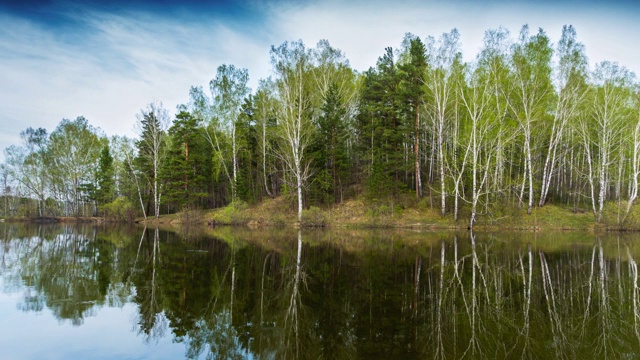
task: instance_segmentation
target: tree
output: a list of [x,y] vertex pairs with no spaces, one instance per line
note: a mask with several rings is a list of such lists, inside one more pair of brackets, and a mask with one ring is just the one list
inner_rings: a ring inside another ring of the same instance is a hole
[[317,130],[315,134],[310,154],[319,168],[319,174],[315,176],[318,186],[317,191],[321,193],[323,198],[329,196],[334,202],[339,198],[337,195],[338,186],[348,169],[346,144],[347,140],[347,131],[346,124],[343,120],[346,110],[345,110],[338,93],[337,85],[331,85],[326,95],[325,101],[321,109],[321,115],[317,121]]
[[145,175],[150,186],[151,193],[153,200],[154,209],[153,214],[158,219],[160,212],[160,203],[162,195],[162,185],[159,178],[159,173],[164,161],[166,153],[165,130],[169,121],[169,116],[167,110],[163,108],[161,103],[149,103],[146,109],[142,109],[137,116],[138,120],[139,133],[140,139],[136,141],[136,145],[138,152],[136,160],[138,165]]
[[556,72],[556,86],[558,90],[558,96],[553,115],[546,155],[545,162],[542,168],[542,181],[540,194],[539,207],[544,206],[555,170],[557,159],[558,148],[566,137],[567,128],[571,121],[577,117],[583,101],[587,93],[587,61],[583,44],[577,42],[575,29],[571,26],[563,26],[562,35],[557,47],[558,66]]
[[277,76],[276,82],[279,104],[278,108],[279,134],[281,138],[280,151],[280,156],[288,170],[295,177],[293,186],[296,190],[298,206],[298,222],[302,221],[303,200],[302,195],[303,188],[309,176],[309,163],[306,157],[306,151],[310,143],[313,128],[311,123],[310,104],[311,96],[308,90],[307,79],[311,66],[309,54],[301,40],[294,42],[286,42],[278,47],[272,46],[270,53],[271,63]]
[[[106,138],[98,135],[98,130],[89,124],[87,119],[81,116],[73,120],[63,119],[56,129],[51,134],[48,146],[48,153],[52,160],[48,165],[51,176],[51,180],[54,191],[65,204],[64,212],[66,216],[73,215],[79,216],[84,214],[84,206],[81,210],[81,205],[88,201],[95,201],[95,194],[96,182],[95,173],[101,149],[105,146]],[[94,215],[97,210],[94,203]]]
[[[312,122],[317,130],[311,150],[314,166],[314,174],[313,187],[323,193],[323,198],[328,196],[337,201],[342,198],[342,185],[346,183],[346,179],[340,174],[342,168],[347,166],[351,130],[353,126],[352,121],[357,106],[359,89],[356,75],[343,53],[339,50],[331,46],[327,40],[320,40],[314,49],[310,50],[313,63],[312,70],[310,71],[312,88],[311,95],[311,110]],[[325,147],[329,146],[332,150]]]
[[46,198],[50,190],[48,169],[47,165],[48,161],[47,147],[49,139],[46,129],[42,128],[34,129],[30,127],[23,131],[20,135],[24,145],[20,147],[15,145],[11,146],[5,150],[7,169],[11,177],[24,186],[32,195],[36,197],[38,204],[38,216],[44,216],[46,212]]
[[512,46],[511,63],[512,70],[510,79],[507,99],[513,117],[517,119],[522,136],[523,146],[523,167],[524,173],[519,200],[521,204],[525,188],[528,188],[528,200],[527,213],[531,214],[534,198],[533,140],[534,126],[536,122],[541,123],[547,119],[552,106],[552,102],[555,95],[551,80],[551,59],[553,52],[549,39],[541,28],[535,36],[529,36],[528,26],[524,25],[521,30],[518,42]]
[[106,204],[114,200],[115,196],[114,165],[114,160],[111,154],[109,144],[101,150],[98,166],[97,179],[98,179],[97,200],[100,205]]
[[468,85],[460,88],[460,96],[468,121],[469,134],[462,166],[463,170],[468,158],[470,162],[471,200],[471,213],[469,221],[469,228],[473,229],[478,211],[478,204],[482,193],[486,186],[492,161],[496,157],[497,139],[493,131],[494,127],[499,126],[496,120],[500,116],[491,111],[493,98],[492,85],[493,69],[487,59],[480,58],[475,67],[469,69],[467,76]]
[[228,65],[224,64],[218,67],[216,77],[210,83],[210,87],[212,96],[214,113],[219,123],[214,125],[214,129],[219,127],[224,131],[229,134],[231,139],[232,177],[231,182],[232,196],[232,200],[236,200],[236,193],[238,170],[238,161],[237,156],[238,150],[236,133],[237,123],[238,119],[244,99],[249,95],[251,90],[247,85],[249,77],[247,69],[238,69],[233,65]]
[[405,143],[407,137],[407,127],[399,110],[398,91],[399,78],[397,66],[392,48],[385,48],[385,54],[378,59],[376,68],[369,69],[364,76],[357,120],[357,130],[362,157],[367,159],[368,165],[368,173],[366,183],[367,191],[370,197],[377,198],[381,196],[391,195],[397,198],[401,185],[401,175],[404,171],[405,159],[404,155]]
[[[268,154],[273,151],[275,147],[274,140],[274,130],[276,123],[276,110],[277,106],[275,97],[275,83],[269,79],[260,81],[260,85],[254,97],[254,107],[255,109],[253,119],[255,123],[257,140],[259,144],[259,156],[262,166],[262,180],[265,191],[268,196],[272,198],[276,196],[276,189],[274,189],[275,156]],[[267,180],[271,177],[271,181]]]
[[399,66],[401,80],[399,85],[401,100],[403,103],[403,110],[408,118],[413,118],[413,143],[414,165],[415,191],[417,200],[422,196],[422,187],[420,165],[420,110],[423,105],[425,90],[424,86],[427,68],[426,49],[424,43],[417,37],[407,34],[404,41],[409,43],[405,50],[405,59]]
[[[141,209],[144,218],[147,219],[147,212],[145,208],[142,194],[143,192],[143,186],[141,178],[143,177],[142,172],[137,165],[139,161],[135,155],[136,142],[129,138],[124,136],[120,137],[116,136],[113,140],[114,153],[118,154],[121,164],[120,179],[128,179],[127,183],[130,181],[135,187],[135,195],[128,196],[130,197],[137,196]],[[119,183],[119,187],[121,191],[125,188],[125,181],[121,180]]]
[[456,93],[455,89],[456,79],[455,71],[461,61],[459,38],[460,36],[456,28],[449,33],[444,33],[436,44],[436,40],[430,37],[427,42],[427,57],[428,63],[427,82],[430,116],[432,120],[432,130],[435,134],[438,168],[439,172],[441,203],[441,213],[443,217],[446,212],[446,184],[445,161],[445,146],[446,132],[454,110],[453,101]]
[[173,202],[178,209],[184,206],[194,206],[207,196],[207,176],[211,171],[211,158],[207,154],[205,140],[198,127],[198,120],[186,111],[182,110],[177,115],[168,133],[170,140],[166,160],[163,167],[161,177],[166,184],[165,196],[168,202]]
[[591,116],[583,118],[580,124],[580,129],[588,167],[588,179],[591,196],[592,209],[597,222],[601,222],[608,187],[611,176],[610,169],[615,152],[619,151],[622,143],[621,138],[627,124],[632,122],[627,121],[631,113],[630,106],[633,101],[632,96],[633,92],[632,85],[634,78],[633,73],[615,63],[605,61],[598,64],[592,75],[593,83],[589,112]]

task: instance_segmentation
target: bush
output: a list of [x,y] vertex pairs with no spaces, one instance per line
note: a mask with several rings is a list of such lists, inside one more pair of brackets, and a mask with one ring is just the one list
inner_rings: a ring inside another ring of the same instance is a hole
[[186,206],[177,214],[177,218],[183,225],[193,225],[201,223],[203,219],[202,212],[199,210],[190,206]]
[[135,218],[136,214],[133,206],[127,198],[123,197],[120,197],[110,203],[103,205],[103,209],[106,219],[113,221],[129,222],[133,222]]
[[277,213],[272,214],[269,220],[270,221],[270,225],[274,226],[283,227],[287,225],[287,218],[281,213],[277,212]]
[[303,210],[302,215],[302,223],[304,226],[317,227],[322,227],[326,226],[327,222],[327,217],[325,213],[320,209],[312,205],[308,210]]
[[248,209],[248,205],[243,201],[239,200],[229,204],[219,212],[215,213],[213,219],[214,223],[225,224],[243,224],[247,222],[247,217],[244,210]]

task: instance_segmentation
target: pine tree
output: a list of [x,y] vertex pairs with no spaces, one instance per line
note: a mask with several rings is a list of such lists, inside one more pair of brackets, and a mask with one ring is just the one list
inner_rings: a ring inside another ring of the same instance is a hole
[[210,157],[206,156],[207,152],[207,145],[198,127],[198,120],[186,111],[182,111],[177,114],[171,127],[168,131],[170,142],[165,163],[161,173],[161,178],[166,185],[165,192],[166,200],[172,204],[177,210],[185,206],[197,206],[202,205],[202,200],[207,197],[207,178],[211,171],[211,164]]
[[420,128],[420,112],[425,94],[424,86],[425,80],[425,73],[427,66],[426,53],[426,49],[424,44],[419,37],[412,37],[408,34],[407,39],[409,43],[405,61],[399,67],[400,72],[399,99],[399,104],[406,123],[409,124],[413,123],[412,131],[413,143],[414,167],[414,177],[416,198],[422,197],[422,184],[420,176],[420,144],[419,140]]
[[[358,118],[358,125],[359,141],[363,154],[369,164],[369,177],[367,184],[369,193],[374,195],[387,194],[397,196],[402,185],[400,181],[400,175],[403,171],[403,142],[406,137],[406,127],[399,115],[398,104],[398,85],[399,79],[392,48],[387,48],[385,54],[378,61],[377,68],[368,70],[365,75]],[[374,171],[383,171],[385,174],[374,174]]]
[[310,155],[315,165],[317,174],[312,183],[311,193],[316,195],[321,202],[338,201],[340,192],[340,184],[344,183],[343,179],[346,175],[348,167],[348,160],[346,147],[347,133],[347,125],[343,120],[346,112],[339,95],[337,85],[331,83],[321,110],[321,115],[318,120],[314,143],[310,151]]
[[109,146],[107,145],[101,150],[99,161],[99,167],[97,177],[98,188],[97,193],[97,200],[99,205],[103,205],[113,201],[115,196],[114,181],[114,168],[113,164],[114,160],[110,152]]

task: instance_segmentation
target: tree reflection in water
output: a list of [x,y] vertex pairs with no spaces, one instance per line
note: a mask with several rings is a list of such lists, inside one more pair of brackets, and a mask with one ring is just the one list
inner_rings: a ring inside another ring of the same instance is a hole
[[28,227],[6,224],[1,231],[0,263],[3,291],[21,291],[20,311],[49,313],[78,327],[89,316],[101,316],[101,308],[134,304],[138,310],[132,334],[153,347],[157,339],[170,337],[176,344],[184,347],[186,358],[325,358],[342,359],[382,357],[395,358],[609,358],[632,357],[640,344],[640,292],[637,261],[640,251],[634,236],[594,236],[561,234],[479,234],[383,233],[347,230],[330,232],[217,230],[212,236],[182,236],[154,229],[122,229],[86,226]]

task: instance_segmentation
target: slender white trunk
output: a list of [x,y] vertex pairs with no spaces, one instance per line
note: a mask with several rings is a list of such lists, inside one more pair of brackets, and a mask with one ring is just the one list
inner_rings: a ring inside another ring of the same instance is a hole
[[591,153],[589,146],[588,139],[584,133],[583,135],[583,143],[585,150],[585,159],[587,163],[588,175],[587,177],[590,189],[591,201],[592,207],[592,211],[597,220],[599,220],[597,213],[595,201],[595,187],[593,179],[593,167]]
[[526,128],[525,141],[526,141],[525,145],[527,169],[528,184],[529,188],[527,213],[531,215],[533,204],[533,198],[534,194],[533,181],[532,158],[531,151],[531,134],[530,121],[527,121]]
[[443,133],[442,135],[444,124],[441,124],[439,129],[438,150],[438,159],[440,172],[441,208],[441,213],[444,217],[446,213],[446,206],[445,177],[444,163],[443,144]]
[[236,136],[236,131],[235,120],[232,119],[232,167],[233,167],[232,171],[233,175],[232,188],[232,200],[235,201],[237,196],[236,192],[237,188],[237,159]]
[[143,214],[145,221],[147,218],[146,210],[145,208],[141,193],[141,190],[138,178],[133,167],[133,165],[128,153],[125,153],[126,161],[129,166],[131,172],[133,176],[134,182],[136,186],[139,201]]
[[623,221],[629,213],[631,209],[633,203],[637,197],[638,191],[638,177],[640,174],[639,165],[640,131],[640,121],[637,122],[635,129],[633,143],[633,150],[631,162],[632,166],[632,175],[631,182],[629,186],[629,200],[628,200]]
[[266,119],[263,119],[262,128],[262,153],[263,177],[265,189],[267,193],[268,196],[273,198],[273,194],[271,193],[270,188],[267,181],[266,158]]
[[297,187],[298,207],[298,222],[302,222],[303,201],[302,200],[302,180],[301,176],[297,176]]
[[601,155],[599,167],[599,186],[598,201],[597,220],[598,224],[601,220],[604,205],[604,201],[606,194],[607,178],[606,174],[608,157],[608,153],[607,148],[608,144],[608,138],[606,135],[606,126],[605,128],[605,132],[603,135],[603,139],[601,149],[600,148]]

